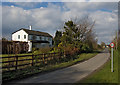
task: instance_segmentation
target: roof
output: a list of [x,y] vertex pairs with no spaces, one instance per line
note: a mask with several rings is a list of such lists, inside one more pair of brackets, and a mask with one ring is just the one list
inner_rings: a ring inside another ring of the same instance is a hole
[[12,33],[13,34],[18,31],[23,30],[27,33],[31,35],[36,35],[43,36],[52,37],[49,33],[37,31],[27,29],[23,28],[20,29]]

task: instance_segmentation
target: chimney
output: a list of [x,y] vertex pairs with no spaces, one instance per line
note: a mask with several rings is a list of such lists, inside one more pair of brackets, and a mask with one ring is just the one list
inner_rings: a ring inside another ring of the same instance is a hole
[[30,24],[29,29],[30,30],[32,30],[32,26]]

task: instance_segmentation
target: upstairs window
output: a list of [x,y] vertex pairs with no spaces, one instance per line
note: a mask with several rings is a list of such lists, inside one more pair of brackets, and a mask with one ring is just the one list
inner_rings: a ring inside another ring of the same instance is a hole
[[46,37],[46,41],[48,41],[48,37]]
[[18,39],[20,39],[20,35],[18,35]]
[[45,42],[46,41],[46,37],[44,37]]
[[34,40],[36,40],[36,35],[33,35],[32,38]]
[[29,35],[29,40],[32,40],[32,35]]
[[42,39],[40,35],[39,37],[40,41]]
[[49,37],[48,40],[51,41],[51,37]]
[[24,35],[24,39],[26,39],[26,35]]

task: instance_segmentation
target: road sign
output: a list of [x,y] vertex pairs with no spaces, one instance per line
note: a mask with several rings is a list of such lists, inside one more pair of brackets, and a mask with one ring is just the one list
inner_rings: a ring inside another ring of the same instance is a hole
[[110,43],[110,47],[112,48],[116,45],[113,43],[114,42]]
[[113,49],[115,45],[113,42],[111,44],[110,42],[111,52],[111,72],[115,71],[113,69]]
[[111,72],[115,71],[113,69],[113,47],[111,47]]

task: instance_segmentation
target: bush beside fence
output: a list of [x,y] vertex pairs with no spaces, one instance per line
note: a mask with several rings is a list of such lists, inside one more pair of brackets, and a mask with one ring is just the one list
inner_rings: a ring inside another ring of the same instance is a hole
[[0,45],[3,45],[1,46],[2,48],[2,54],[18,54],[19,53],[28,52],[28,47],[29,47],[27,42],[14,41],[10,41],[2,40],[1,42],[0,40]]

